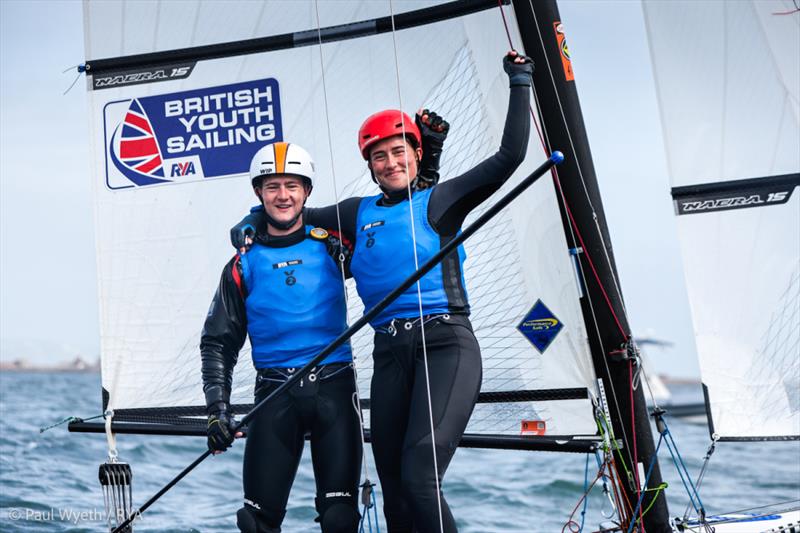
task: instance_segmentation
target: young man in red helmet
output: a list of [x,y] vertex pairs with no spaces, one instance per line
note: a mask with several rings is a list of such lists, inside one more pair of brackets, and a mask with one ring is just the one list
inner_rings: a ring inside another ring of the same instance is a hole
[[[456,532],[455,520],[440,490],[442,479],[466,427],[480,389],[482,374],[480,350],[468,318],[469,307],[463,275],[464,250],[460,247],[418,282],[403,294],[370,322],[375,330],[370,414],[373,451],[383,493],[385,515],[389,532]],[[354,243],[351,271],[366,309],[370,309],[458,233],[468,213],[501,187],[524,159],[530,130],[529,100],[533,66],[530,59],[510,51],[502,62],[510,81],[510,99],[500,150],[464,174],[428,188],[419,187],[418,170],[424,151],[420,130],[407,115],[397,110],[386,110],[370,116],[360,128],[358,142],[362,154],[382,192],[377,196],[347,199],[339,203],[343,236]],[[260,214],[256,211],[231,230],[233,245],[244,246],[247,227],[258,223]],[[306,210],[307,220],[335,222],[335,206]],[[423,116],[422,126],[432,129],[436,126]],[[413,222],[407,201],[412,204]]]
[[[309,154],[297,144],[279,142],[262,147],[253,157],[250,170],[253,189],[265,209],[266,221],[248,252],[237,254],[225,267],[205,323],[201,340],[202,370],[208,415],[208,446],[215,454],[226,450],[232,442],[234,422],[229,408],[233,368],[246,337],[250,336],[253,363],[256,369],[255,403],[266,397],[346,329],[346,305],[339,255],[349,251],[341,248],[338,240],[322,229],[303,225],[302,209],[313,187],[314,163]],[[317,492],[316,504],[322,533],[356,533],[359,523],[357,496],[362,454],[359,417],[353,406],[355,383],[350,343],[340,346],[303,380],[260,410],[248,425],[243,474],[245,506],[237,512],[237,526],[245,533],[278,533],[285,514],[287,501],[304,447],[304,435],[309,432]]]

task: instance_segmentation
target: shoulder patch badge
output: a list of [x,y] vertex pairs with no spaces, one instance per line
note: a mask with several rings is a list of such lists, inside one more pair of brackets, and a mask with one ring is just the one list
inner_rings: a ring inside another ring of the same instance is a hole
[[310,236],[315,239],[320,240],[324,240],[328,238],[329,234],[325,229],[316,227],[310,230]]

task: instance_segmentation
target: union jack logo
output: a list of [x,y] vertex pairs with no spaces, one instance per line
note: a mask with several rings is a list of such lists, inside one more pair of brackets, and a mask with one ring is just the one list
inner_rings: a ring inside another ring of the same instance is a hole
[[[135,184],[141,186],[171,181],[164,178],[163,161],[151,123],[138,101],[133,99],[127,111],[125,117],[112,136],[110,150],[111,159],[118,170]],[[120,133],[118,144],[116,138]]]

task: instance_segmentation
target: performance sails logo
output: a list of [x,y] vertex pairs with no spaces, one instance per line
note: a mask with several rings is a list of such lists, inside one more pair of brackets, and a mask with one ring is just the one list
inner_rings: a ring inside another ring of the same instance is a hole
[[544,352],[563,328],[563,323],[543,304],[541,300],[537,300],[528,313],[518,325],[517,328],[533,345],[540,353]]
[[252,155],[265,144],[282,140],[281,114],[278,81],[271,78],[261,80],[154,96],[135,98],[108,103],[104,108],[104,133],[106,152],[106,185],[111,189],[122,189],[217,178],[247,173]]

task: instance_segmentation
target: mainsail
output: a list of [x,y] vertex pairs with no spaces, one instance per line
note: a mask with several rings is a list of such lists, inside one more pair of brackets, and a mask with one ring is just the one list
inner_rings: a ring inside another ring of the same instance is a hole
[[[107,409],[113,410],[115,422],[146,422],[177,433],[204,412],[198,343],[204,317],[222,266],[232,254],[226,230],[255,202],[246,173],[251,155],[266,142],[286,140],[304,145],[316,159],[319,177],[308,205],[327,205],[352,195],[372,194],[377,191],[356,148],[356,132],[363,118],[379,109],[429,107],[452,123],[441,167],[442,180],[458,175],[492,153],[500,143],[508,90],[500,59],[510,45],[497,2],[346,2],[191,3],[146,5],[134,2],[85,4],[86,52],[88,58],[120,58],[90,62],[87,70],[94,156],[93,172],[101,311],[102,381]],[[581,434],[589,444],[597,432],[591,397],[596,396],[595,376],[579,299],[581,294],[553,183],[542,179],[466,246],[465,274],[473,310],[472,318],[484,359],[483,399],[472,417],[467,433],[517,438],[518,446],[533,446],[537,437],[519,437],[523,422],[543,423],[535,432],[563,440]],[[251,401],[254,378],[247,348],[237,364],[232,399],[243,412]],[[364,330],[353,339],[362,399],[369,400],[371,331]],[[540,159],[541,150],[533,138],[525,162],[497,197],[529,173]],[[352,284],[348,284],[350,320],[364,312]],[[512,7],[505,7],[513,42],[522,43]]]
[[643,2],[676,212],[678,217],[684,265],[703,382],[706,389],[710,431],[722,439],[800,439],[800,193],[796,190],[800,184],[800,12],[795,2],[772,0],[729,2]]
[[[101,316],[102,382],[107,432],[199,435],[205,432],[198,343],[205,312],[223,265],[232,253],[226,231],[254,202],[246,175],[251,154],[268,141],[289,140],[307,147],[317,162],[319,176],[309,205],[328,205],[351,195],[376,193],[356,146],[356,131],[364,117],[380,109],[429,107],[452,123],[440,170],[445,181],[488,156],[500,142],[509,88],[499,59],[513,46],[535,59],[534,90],[538,138],[532,136],[525,162],[485,209],[537,167],[542,151],[562,150],[567,157],[552,181],[540,180],[466,244],[465,276],[484,364],[483,390],[461,445],[587,452],[605,450],[598,478],[606,471],[620,490],[616,494],[620,523],[628,524],[635,514],[649,531],[668,531],[667,510],[642,390],[636,387],[639,359],[625,313],[562,24],[554,2],[518,0],[277,2],[84,3],[87,58],[85,68],[89,93]],[[254,378],[245,348],[234,373],[233,407],[241,414],[250,408]],[[370,333],[364,330],[353,339],[363,406],[369,407]],[[350,323],[364,310],[349,284]],[[98,431],[100,424],[73,422],[71,431]]]

